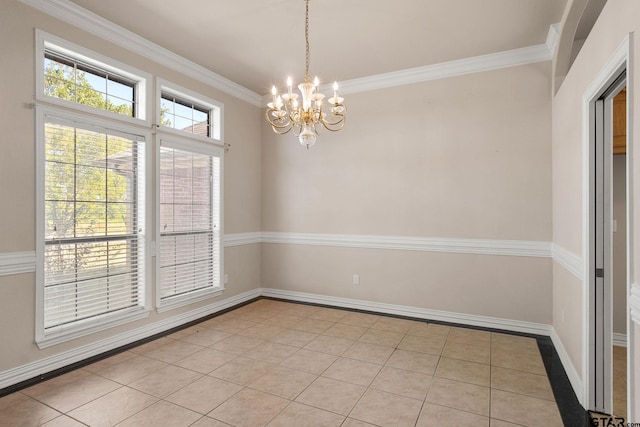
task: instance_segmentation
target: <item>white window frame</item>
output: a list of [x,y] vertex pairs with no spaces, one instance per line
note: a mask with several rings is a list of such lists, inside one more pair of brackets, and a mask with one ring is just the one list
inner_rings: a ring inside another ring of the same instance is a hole
[[[186,136],[203,142],[212,143],[217,145],[224,146],[224,107],[223,103],[217,101],[175,84],[161,78],[157,78],[156,89],[156,113],[155,122],[157,127],[164,132],[178,136]],[[190,134],[181,130],[166,126],[160,125],[160,105],[163,92],[183,100],[191,102],[209,111],[209,114],[212,122],[209,137],[198,135]]]
[[[148,111],[151,104],[152,90],[148,90],[153,76],[138,69],[45,32],[36,28],[36,56],[35,60],[36,70],[36,92],[35,97],[37,101],[55,105],[90,114],[138,125],[151,126],[151,116]],[[89,106],[51,96],[45,95],[44,86],[44,58],[46,48],[56,52],[114,74],[127,78],[135,83],[134,89],[135,93],[134,97],[136,101],[135,117],[127,116],[111,111],[99,109]]]
[[[150,209],[147,209],[148,197],[151,193],[151,181],[150,170],[152,149],[151,148],[152,135],[149,129],[131,126],[125,123],[117,123],[97,117],[90,117],[86,114],[67,111],[51,106],[36,106],[36,273],[36,322],[35,341],[39,348],[44,348],[147,317],[150,313],[151,295],[148,284],[149,272],[151,271],[150,238],[149,228],[151,223]],[[141,162],[144,162],[144,172],[138,176],[145,181],[140,187],[139,206],[143,212],[139,218],[143,222],[140,240],[143,254],[139,257],[139,264],[143,274],[139,277],[141,290],[139,300],[139,305],[118,313],[107,313],[95,318],[82,320],[69,325],[57,327],[53,331],[45,332],[44,323],[44,296],[45,206],[45,138],[44,129],[48,115],[66,120],[105,129],[129,133],[143,137],[145,150]]]
[[[156,266],[155,270],[156,284],[155,292],[156,296],[156,309],[159,313],[187,305],[221,295],[224,290],[224,246],[223,242],[224,236],[223,218],[224,182],[224,147],[212,143],[206,137],[204,142],[199,138],[190,137],[187,133],[179,131],[177,136],[172,132],[168,133],[158,132],[156,137],[156,232],[154,245],[156,260]],[[162,274],[160,267],[161,248],[160,239],[161,232],[160,213],[160,156],[161,147],[165,147],[218,157],[220,161],[218,184],[218,218],[213,219],[218,228],[218,250],[219,276],[217,281],[212,288],[199,290],[164,300],[161,299]]]

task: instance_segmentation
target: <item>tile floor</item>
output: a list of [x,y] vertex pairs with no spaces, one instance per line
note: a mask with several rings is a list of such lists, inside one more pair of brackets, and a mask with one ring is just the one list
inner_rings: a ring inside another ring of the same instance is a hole
[[0,426],[183,426],[206,427],[231,426],[333,426],[354,427],[377,426],[470,426],[479,427],[540,426],[561,426],[562,422],[535,339],[327,308],[262,299],[196,325],[12,394],[0,398]]

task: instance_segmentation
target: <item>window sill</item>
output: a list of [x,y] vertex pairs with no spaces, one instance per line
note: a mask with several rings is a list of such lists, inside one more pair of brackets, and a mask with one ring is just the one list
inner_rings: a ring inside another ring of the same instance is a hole
[[49,347],[72,340],[117,326],[145,318],[150,315],[150,311],[141,307],[122,313],[105,315],[98,320],[93,320],[82,322],[78,325],[70,326],[65,329],[61,328],[57,330],[36,338],[36,343],[39,349],[43,349]]

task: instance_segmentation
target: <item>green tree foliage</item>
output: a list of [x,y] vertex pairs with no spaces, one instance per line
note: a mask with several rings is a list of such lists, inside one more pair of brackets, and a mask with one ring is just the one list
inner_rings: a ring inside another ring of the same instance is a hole
[[[45,239],[52,240],[133,234],[134,220],[135,183],[134,166],[136,143],[126,138],[60,124],[47,123],[45,127],[45,216],[46,220]],[[46,270],[48,274],[77,274],[82,271],[105,266],[101,255],[109,251],[110,268],[126,261],[127,244],[118,241],[109,243],[101,242],[55,245],[48,246],[46,251],[56,251],[46,255]],[[90,85],[85,73],[67,65],[49,60],[45,70],[45,90],[48,95],[123,114],[131,115],[131,107],[127,105],[115,105],[107,101],[105,96]]]

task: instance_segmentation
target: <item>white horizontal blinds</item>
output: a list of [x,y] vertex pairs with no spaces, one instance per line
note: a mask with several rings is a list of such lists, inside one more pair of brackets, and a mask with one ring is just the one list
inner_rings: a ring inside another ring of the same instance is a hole
[[45,179],[44,326],[47,330],[140,305],[143,261],[143,242],[141,238],[144,214],[139,199],[143,186],[144,145],[141,137],[47,117],[45,125]]
[[219,287],[220,281],[219,253],[220,249],[219,216],[219,187],[220,159],[212,155],[181,150],[163,145],[160,150],[160,263],[160,299],[166,301],[174,297],[187,296]]

